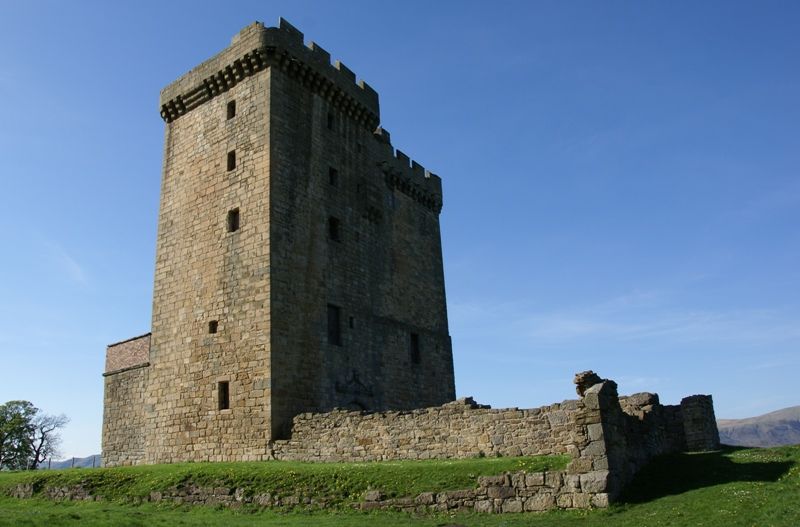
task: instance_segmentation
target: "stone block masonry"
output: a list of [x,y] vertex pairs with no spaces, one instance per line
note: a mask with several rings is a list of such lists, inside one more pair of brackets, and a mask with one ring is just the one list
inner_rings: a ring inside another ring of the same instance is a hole
[[[270,441],[288,436],[294,415],[343,408],[366,410],[402,410],[439,405],[455,399],[452,353],[447,319],[439,218],[442,207],[441,179],[391,145],[389,133],[380,127],[379,95],[340,61],[331,62],[329,53],[314,43],[306,45],[301,32],[282,19],[277,28],[255,23],[238,32],[230,46],[162,89],[159,112],[166,124],[153,298],[152,335],[108,347],[105,381],[104,456],[107,465],[191,461],[256,460],[268,458]],[[142,368],[138,373],[125,374],[128,368]]]
[[526,456],[577,453],[577,445],[585,441],[584,431],[574,425],[582,409],[581,401],[568,401],[534,409],[493,409],[477,404],[469,397],[442,406],[409,411],[370,413],[342,410],[321,414],[305,413],[294,417],[291,439],[272,442],[272,452],[275,459],[313,461],[373,461],[399,459],[427,459],[464,458],[478,456]]

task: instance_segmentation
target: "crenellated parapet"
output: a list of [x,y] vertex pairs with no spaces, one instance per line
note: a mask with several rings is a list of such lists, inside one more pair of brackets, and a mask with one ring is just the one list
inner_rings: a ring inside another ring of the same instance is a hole
[[265,27],[260,21],[248,26],[235,36],[227,49],[198,66],[162,90],[160,101],[160,113],[165,122],[171,122],[200,105],[227,91],[243,80],[269,67],[276,67],[300,82],[307,88],[325,98],[331,106],[371,131],[378,127],[380,120],[378,93],[362,80],[357,80],[355,74],[340,61],[331,62],[330,54],[315,43],[304,44],[304,34],[281,18],[278,27]]
[[390,133],[379,127],[374,133],[376,139],[380,142],[383,153],[382,159],[378,162],[378,166],[385,176],[385,181],[388,186],[405,194],[436,214],[440,214],[443,204],[441,178],[426,169],[403,152],[393,147],[390,141]]

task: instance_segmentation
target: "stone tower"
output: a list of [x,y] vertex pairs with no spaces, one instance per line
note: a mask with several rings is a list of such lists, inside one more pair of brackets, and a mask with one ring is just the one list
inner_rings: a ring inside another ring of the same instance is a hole
[[282,19],[276,29],[253,23],[234,37],[230,46],[167,86],[161,93],[161,115],[166,125],[151,333],[107,347],[102,455],[107,465],[204,460],[250,460],[268,457],[270,441],[287,436],[293,417],[299,413],[343,407],[368,410],[406,409],[438,405],[454,399],[453,363],[447,320],[439,221],[442,204],[441,180],[391,145],[388,133],[380,128],[378,94],[316,44],[304,45],[303,34]]

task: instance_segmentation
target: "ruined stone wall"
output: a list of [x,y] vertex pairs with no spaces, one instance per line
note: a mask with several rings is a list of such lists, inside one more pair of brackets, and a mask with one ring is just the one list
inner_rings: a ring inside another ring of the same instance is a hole
[[580,401],[570,401],[534,409],[491,409],[475,404],[469,397],[438,407],[409,411],[372,413],[337,411],[322,414],[301,414],[294,418],[291,439],[273,443],[273,453],[276,459],[319,461],[366,461],[400,459],[426,459],[463,458],[481,455],[492,456],[512,456],[558,454],[577,454],[577,445],[586,442],[585,432],[574,424],[582,409]]
[[705,451],[719,448],[720,442],[713,405],[712,395],[692,395],[681,400],[680,409],[684,433],[686,449],[690,451]]
[[[640,469],[656,456],[687,450],[692,451],[717,449],[719,443],[711,396],[699,395],[686,398],[678,405],[660,405],[657,394],[641,393],[626,397],[618,397],[616,382],[604,380],[588,389],[583,399],[586,407],[594,409],[588,421],[599,423],[590,431],[590,435],[600,439],[592,453],[581,451],[581,457],[592,457],[596,466],[598,460],[608,466],[607,491],[611,499],[616,498]],[[691,443],[686,440],[692,436]],[[572,463],[580,464],[580,460]]]
[[[340,411],[318,414],[300,414],[293,420],[291,439],[272,443],[272,455],[275,459],[313,461],[369,461],[403,459],[462,458],[483,455],[521,456],[526,455],[567,454],[573,458],[561,479],[567,494],[583,493],[590,496],[562,498],[563,503],[585,503],[587,499],[595,506],[601,506],[616,498],[637,472],[655,456],[696,448],[717,448],[716,428],[710,396],[691,396],[675,406],[660,405],[657,394],[644,393],[619,398],[615,382],[597,378],[599,382],[586,389],[582,398],[534,409],[490,409],[476,404],[469,398],[436,407],[404,412],[371,413]],[[539,489],[553,500],[557,499],[552,489]],[[508,497],[524,496],[508,491]],[[687,437],[693,437],[693,443],[687,443]]]

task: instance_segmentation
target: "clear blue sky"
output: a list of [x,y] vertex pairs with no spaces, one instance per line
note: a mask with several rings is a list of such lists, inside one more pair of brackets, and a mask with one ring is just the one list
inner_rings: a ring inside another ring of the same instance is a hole
[[157,104],[160,88],[224,47],[239,29],[257,19],[274,26],[282,15],[380,92],[383,124],[397,146],[444,179],[445,205],[441,216],[451,331],[455,354],[457,393],[496,406],[533,407],[573,397],[572,374],[589,368],[618,381],[621,392],[656,391],[667,404],[693,393],[713,393],[718,417],[744,417],[800,403],[795,387],[800,359],[800,48],[800,4],[793,2],[306,2],[35,2],[0,1],[0,146],[2,189],[0,196],[0,400],[27,399],[50,413],[66,413],[73,421],[64,431],[64,456],[99,453],[105,344],[149,331],[163,131]]

